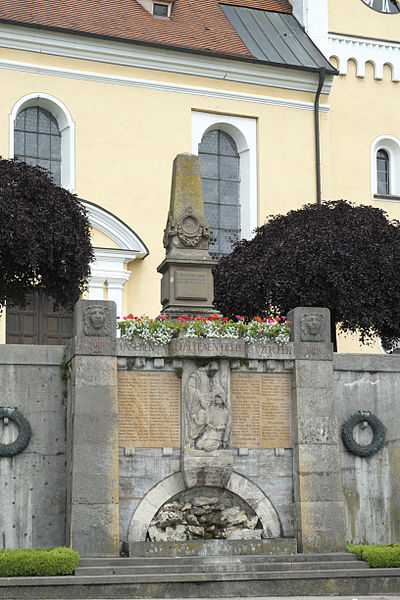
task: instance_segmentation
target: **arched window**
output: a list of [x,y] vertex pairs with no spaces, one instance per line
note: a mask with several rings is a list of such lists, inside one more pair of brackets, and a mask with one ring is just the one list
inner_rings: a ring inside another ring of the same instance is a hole
[[49,111],[39,106],[31,106],[19,112],[15,120],[14,135],[14,157],[32,165],[37,165],[48,169],[51,173],[54,181],[57,185],[61,185],[61,135],[59,126],[57,121]]
[[240,158],[235,142],[232,137],[222,130],[217,129],[207,132],[202,138],[199,148],[199,156],[201,171],[205,213],[205,218],[209,225],[211,234],[210,252],[212,256],[219,256],[230,253],[233,245],[240,237],[240,204],[239,200],[240,180]]
[[371,145],[370,150],[371,196],[371,200],[386,201],[400,201],[400,140],[392,135],[386,134],[381,135],[374,139]]
[[74,191],[75,187],[75,124],[67,107],[57,98],[49,94],[40,92],[28,93],[16,101],[9,115],[9,158],[17,157],[31,164],[40,165],[51,169],[55,182],[70,191]]
[[377,152],[376,158],[377,162],[377,194],[389,195],[390,193],[389,165],[389,155],[387,151],[381,148]]

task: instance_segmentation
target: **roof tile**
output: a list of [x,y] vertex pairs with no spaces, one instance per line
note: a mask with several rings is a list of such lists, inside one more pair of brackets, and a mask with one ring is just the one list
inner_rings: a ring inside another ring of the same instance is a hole
[[[37,25],[111,37],[222,54],[234,55],[251,58],[252,55],[225,16],[217,0],[174,0],[170,19],[161,19],[153,17],[135,0],[0,0],[0,20]],[[277,12],[290,13],[291,9],[288,0],[227,0],[226,4],[237,5]]]

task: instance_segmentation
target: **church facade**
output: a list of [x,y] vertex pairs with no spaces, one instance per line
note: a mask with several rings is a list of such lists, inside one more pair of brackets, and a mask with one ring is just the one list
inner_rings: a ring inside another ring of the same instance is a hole
[[[339,0],[231,0],[225,3],[209,0],[193,3],[188,0],[71,1],[66,3],[35,0],[31,9],[5,0],[0,8],[0,83],[3,91],[0,100],[0,156],[20,159],[49,168],[56,182],[77,194],[89,211],[96,257],[89,286],[89,299],[115,300],[119,317],[129,313],[156,316],[160,310],[160,279],[156,269],[164,258],[163,233],[167,218],[173,158],[182,151],[200,155],[206,215],[213,233],[212,253],[216,257],[229,251],[234,240],[249,236],[271,214],[284,213],[310,202],[342,198],[384,208],[392,218],[400,218],[400,130],[396,98],[400,76],[400,8],[396,0],[351,0],[345,5]],[[11,311],[0,323],[0,342],[13,341]],[[346,338],[338,343],[341,351],[358,349],[356,340]],[[30,317],[33,324],[37,310],[33,305]]]

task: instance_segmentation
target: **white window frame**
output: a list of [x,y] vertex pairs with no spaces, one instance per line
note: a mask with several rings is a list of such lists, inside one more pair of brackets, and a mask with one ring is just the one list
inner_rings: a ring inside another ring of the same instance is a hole
[[240,159],[240,230],[241,238],[252,239],[254,230],[258,224],[258,202],[257,169],[257,118],[240,117],[196,111],[192,111],[192,153],[198,156],[199,145],[204,134],[210,131],[220,129],[232,137],[236,144]]
[[16,102],[13,107],[9,116],[9,158],[14,158],[15,153],[14,146],[14,139],[15,119],[20,112],[29,107],[39,106],[49,111],[54,117],[58,123],[61,135],[61,186],[70,191],[74,191],[76,186],[75,161],[75,124],[69,111],[65,105],[57,98],[49,94],[36,92],[25,95]]
[[[370,163],[371,185],[371,200],[376,201],[400,201],[400,140],[394,136],[387,134],[376,137],[373,141],[370,148]],[[385,197],[376,197],[380,196],[377,191],[377,152],[382,149],[387,152],[389,159],[389,194]]]

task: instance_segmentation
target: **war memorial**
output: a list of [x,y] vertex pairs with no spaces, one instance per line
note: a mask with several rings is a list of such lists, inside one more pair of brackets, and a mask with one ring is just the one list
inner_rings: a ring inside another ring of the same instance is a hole
[[[76,304],[74,336],[66,346],[0,346],[0,379],[2,391],[0,418],[0,548],[65,545],[79,551],[81,560],[75,576],[44,581],[0,579],[0,598],[137,597],[198,597],[395,592],[400,590],[400,569],[371,569],[346,552],[346,540],[389,543],[400,539],[400,410],[398,402],[400,356],[339,354],[332,352],[329,311],[322,307],[294,307],[287,317],[292,329],[287,343],[251,343],[241,339],[210,339],[180,335],[167,344],[155,344],[140,338],[130,340],[117,336],[114,302],[81,300]],[[197,157],[181,154],[175,159],[170,208],[164,240],[167,255],[160,266],[163,313],[209,314],[212,310],[212,261],[208,253],[209,232],[204,217]]]

